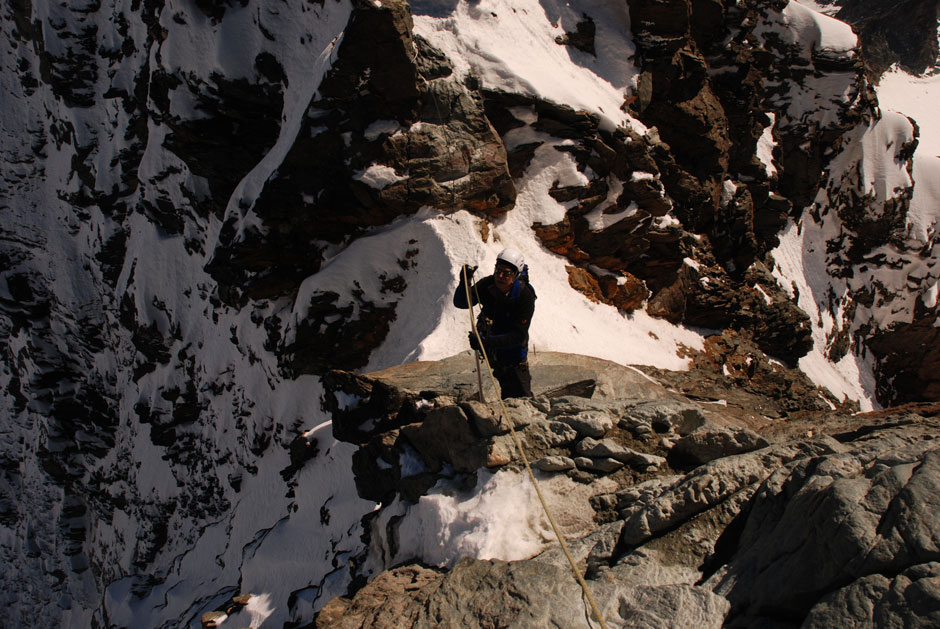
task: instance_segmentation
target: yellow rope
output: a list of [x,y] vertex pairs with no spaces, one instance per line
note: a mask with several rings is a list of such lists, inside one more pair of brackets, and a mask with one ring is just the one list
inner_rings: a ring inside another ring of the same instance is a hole
[[[501,397],[498,401],[502,412],[502,416],[507,423],[516,448],[535,490],[542,508],[547,517],[558,542],[569,563],[570,567],[590,606],[590,614],[600,625],[602,629],[606,629],[606,624],[590,592],[588,585],[580,573],[554,517],[542,493],[538,482],[533,472],[526,456],[520,439],[515,430],[507,409]],[[469,281],[465,267],[462,271],[472,331],[476,338],[494,390],[498,390],[498,386],[476,325],[470,293]],[[484,395],[481,384],[480,393],[480,401],[485,402]],[[480,378],[478,361],[478,379]]]

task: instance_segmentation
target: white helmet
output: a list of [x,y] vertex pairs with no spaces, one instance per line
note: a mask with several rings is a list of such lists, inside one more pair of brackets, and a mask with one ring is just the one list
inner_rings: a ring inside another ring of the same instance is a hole
[[517,272],[521,271],[525,263],[522,253],[512,248],[505,248],[497,257],[497,263],[501,262],[512,266]]

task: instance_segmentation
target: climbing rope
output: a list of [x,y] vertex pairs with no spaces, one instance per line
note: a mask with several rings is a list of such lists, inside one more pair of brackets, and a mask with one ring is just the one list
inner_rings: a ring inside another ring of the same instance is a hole
[[[513,424],[503,400],[499,398],[499,403],[503,418],[507,423],[515,446],[534,488],[542,508],[575,577],[581,588],[590,608],[589,613],[600,625],[602,629],[606,629],[606,624],[591,594],[588,586],[581,574],[556,521],[545,499],[523,448],[521,440],[514,428]],[[498,390],[498,386],[475,321],[471,297],[469,280],[465,266],[462,271],[472,332],[477,340],[477,344],[480,349],[477,355],[477,373],[480,386],[479,393],[480,401],[485,402],[480,369],[479,355],[481,354],[494,390]]]

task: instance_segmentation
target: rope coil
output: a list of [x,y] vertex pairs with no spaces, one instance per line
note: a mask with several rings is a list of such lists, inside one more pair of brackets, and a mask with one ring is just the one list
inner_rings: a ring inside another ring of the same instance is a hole
[[[581,588],[590,608],[590,616],[598,622],[602,629],[607,627],[602,615],[593,598],[586,582],[581,574],[556,521],[546,501],[523,448],[521,440],[514,428],[513,424],[503,400],[498,398],[502,416],[508,425],[512,439],[534,488],[542,508],[561,548],[577,581]],[[464,266],[462,272],[470,318],[472,331],[477,340],[480,352],[475,352],[477,359],[477,373],[480,386],[479,393],[480,401],[485,402],[482,384],[479,355],[482,355],[492,385],[498,392],[498,386],[475,321],[473,310],[473,303],[471,299],[469,279]]]

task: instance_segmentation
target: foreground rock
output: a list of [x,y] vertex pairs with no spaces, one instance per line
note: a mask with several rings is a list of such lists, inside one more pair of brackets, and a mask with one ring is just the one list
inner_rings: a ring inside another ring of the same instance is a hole
[[[707,627],[796,626],[848,626],[860,619],[869,625],[936,626],[940,604],[940,491],[939,408],[924,405],[852,416],[833,413],[804,414],[758,427],[762,435],[742,425],[741,414],[707,410],[633,370],[606,362],[558,354],[543,354],[533,361],[536,398],[511,402],[510,417],[538,471],[550,508],[564,508],[558,478],[585,489],[573,500],[588,500],[594,516],[565,528],[570,550],[608,626]],[[330,600],[317,617],[317,627],[544,626],[591,627],[582,593],[559,546],[552,543],[534,557],[513,561],[468,556],[436,567],[413,563],[417,557],[394,553],[395,522],[406,516],[407,508],[443,477],[472,488],[482,470],[518,467],[520,458],[506,442],[508,426],[493,406],[472,400],[472,359],[465,355],[438,363],[413,365],[369,375],[333,373],[326,400],[334,416],[334,433],[361,445],[354,463],[359,491],[397,510],[395,517],[371,516],[387,526],[369,529],[383,538],[388,567],[357,592]],[[423,460],[423,470],[402,463],[406,452]],[[577,383],[583,395],[552,395]]]

